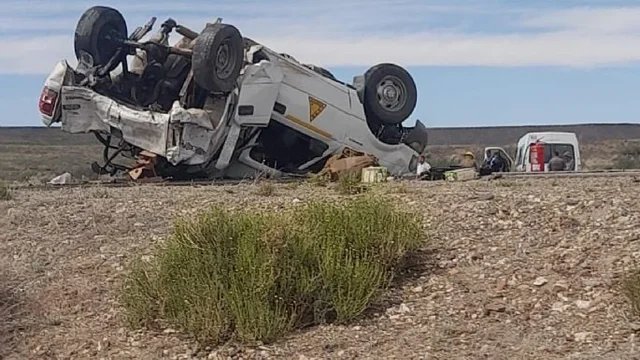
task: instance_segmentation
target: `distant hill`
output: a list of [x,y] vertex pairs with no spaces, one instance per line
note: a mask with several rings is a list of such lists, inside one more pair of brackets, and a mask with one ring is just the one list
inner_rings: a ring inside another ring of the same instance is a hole
[[0,145],[5,145],[9,144],[16,145],[44,145],[48,146],[69,145],[94,145],[98,143],[96,137],[90,134],[71,134],[64,132],[59,128],[48,128],[44,127],[0,127]]
[[[512,126],[488,127],[473,127],[429,128],[429,144],[438,146],[447,145],[514,145],[521,136],[528,132],[551,131],[562,131],[575,132],[581,143],[589,143],[613,140],[640,139],[640,124],[580,124],[578,125]],[[73,135],[62,132],[59,128],[33,127],[0,127],[0,144],[30,144],[53,145],[96,145],[96,139],[91,135],[83,134]]]

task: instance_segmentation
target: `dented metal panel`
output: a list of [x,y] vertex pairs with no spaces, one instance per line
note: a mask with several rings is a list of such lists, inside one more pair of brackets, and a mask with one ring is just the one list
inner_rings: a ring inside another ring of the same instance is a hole
[[136,110],[120,104],[114,100],[99,94],[87,88],[74,86],[64,86],[62,90],[62,130],[72,133],[86,133],[92,131],[96,131],[108,133],[114,128],[120,130],[124,140],[136,146],[162,156],[166,155],[166,139],[169,120],[169,115],[156,112],[141,110]]
[[[63,109],[62,122],[63,130],[72,133],[87,133],[93,131],[110,133],[112,128],[119,130],[123,139],[133,145],[164,157],[174,165],[183,162],[191,164],[201,164],[209,161],[217,149],[215,141],[217,132],[221,126],[221,118],[225,115],[224,107],[228,102],[220,103],[208,110],[200,109],[184,109],[176,101],[171,111],[167,114],[145,110],[134,109],[84,87],[66,86],[63,89],[62,105]],[[180,128],[176,132],[179,136],[178,143],[171,147],[167,147],[170,126]]]

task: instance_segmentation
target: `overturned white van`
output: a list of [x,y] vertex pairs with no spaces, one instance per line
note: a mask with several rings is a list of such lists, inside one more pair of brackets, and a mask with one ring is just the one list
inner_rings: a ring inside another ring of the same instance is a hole
[[[241,35],[234,26],[217,21],[207,25],[199,34],[168,19],[149,41],[140,41],[154,26],[155,18],[129,35],[122,15],[113,8],[95,6],[87,10],[79,20],[75,34],[75,51],[79,64],[74,68],[65,61],[59,62],[47,79],[39,101],[39,108],[45,125],[61,123],[62,130],[71,133],[93,133],[105,147],[103,165],[95,165],[94,171],[105,172],[130,171],[131,167],[115,164],[118,154],[149,163],[155,175],[172,178],[242,178],[260,174],[275,176],[319,171],[330,156],[348,150],[371,154],[394,175],[415,171],[418,156],[427,145],[427,130],[419,120],[412,128],[401,125],[415,109],[417,94],[415,83],[407,71],[395,64],[378,64],[349,84],[340,82],[326,69],[298,62],[289,55],[278,53]],[[175,45],[169,45],[169,34],[174,30],[183,36]]]

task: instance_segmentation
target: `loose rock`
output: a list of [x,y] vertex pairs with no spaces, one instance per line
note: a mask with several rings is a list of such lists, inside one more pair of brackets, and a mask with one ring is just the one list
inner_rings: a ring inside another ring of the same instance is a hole
[[538,277],[534,280],[533,285],[537,286],[541,286],[545,285],[548,281],[546,278],[542,277]]

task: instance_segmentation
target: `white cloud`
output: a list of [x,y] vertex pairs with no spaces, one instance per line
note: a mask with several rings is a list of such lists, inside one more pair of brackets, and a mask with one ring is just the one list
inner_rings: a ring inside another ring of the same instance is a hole
[[[238,26],[244,35],[252,38],[279,52],[286,52],[302,61],[330,67],[348,65],[366,66],[381,62],[394,62],[406,66],[556,66],[589,67],[640,62],[640,7],[622,8],[578,8],[559,10],[496,8],[462,5],[452,1],[443,5],[427,1],[396,0],[393,7],[390,2],[325,0],[322,4],[302,2],[291,4],[256,2],[237,4],[226,2],[205,2],[200,12],[189,11],[177,3],[155,5],[163,11],[146,10],[140,5],[120,3],[131,30],[136,26],[144,24],[149,16],[176,11],[175,19],[198,31],[218,15]],[[0,52],[0,73],[18,73],[47,74],[59,59],[73,59],[73,29],[78,17],[86,6],[78,2],[68,1],[48,9],[62,15],[45,17],[40,21],[21,10],[25,5],[21,9],[12,1],[0,7],[0,48],[12,50]],[[481,28],[469,28],[466,23],[487,19],[491,32],[481,32]],[[505,28],[501,33],[495,28]]]
[[522,26],[539,29],[556,30],[579,30],[588,33],[604,34],[627,33],[633,32],[637,34],[640,30],[640,7],[622,7],[608,8],[586,7],[575,8],[555,11],[526,17],[521,23]]

